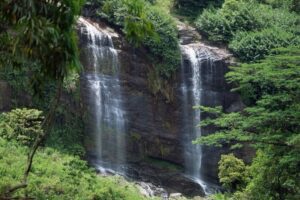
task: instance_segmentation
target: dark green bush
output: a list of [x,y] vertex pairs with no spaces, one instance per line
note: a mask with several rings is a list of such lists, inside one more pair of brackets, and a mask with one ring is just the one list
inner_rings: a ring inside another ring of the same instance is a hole
[[226,42],[230,41],[236,32],[241,31],[248,31],[255,30],[259,29],[263,27],[264,20],[259,17],[258,18],[261,7],[260,5],[256,3],[246,2],[234,0],[226,0],[221,9],[217,10],[206,10],[199,16],[195,22],[195,24],[198,30],[206,35],[211,40],[217,42]]
[[41,111],[34,109],[28,109],[25,108],[21,109],[17,109],[13,110],[10,112],[1,114],[0,117],[0,137],[2,137],[8,140],[13,140],[17,141],[22,144],[27,145],[32,145],[32,144],[36,137],[42,133],[43,133],[43,130],[41,125],[44,117],[42,115],[42,111]]
[[125,19],[125,15],[128,11],[128,9],[126,5],[123,0],[105,0],[103,3],[103,5],[99,11],[98,10],[98,15],[106,19],[110,22],[116,25],[120,26],[124,26]]
[[236,190],[246,183],[248,178],[249,178],[247,172],[247,168],[244,162],[240,159],[236,157],[232,154],[227,154],[229,155],[222,155],[220,160],[218,164],[219,173],[218,174],[220,181],[225,188],[231,191],[235,191]]
[[160,75],[168,77],[176,70],[180,63],[180,52],[178,44],[177,31],[176,25],[172,18],[169,15],[161,13],[160,9],[153,8],[148,11],[147,15],[151,22],[153,23],[155,32],[158,34],[159,39],[149,37],[144,39],[143,43],[149,50],[155,63],[156,63],[156,68],[160,74]]
[[286,47],[290,45],[298,44],[300,32],[300,16],[283,8],[274,8],[271,6],[252,0],[248,1],[242,0],[226,0],[220,10],[206,10],[199,16],[195,22],[195,24],[199,32],[203,33],[210,40],[214,42],[230,43],[230,47],[233,52],[244,61],[251,61],[263,58],[272,48],[281,47]]
[[230,29],[230,26],[225,18],[219,11],[215,10],[207,9],[209,10],[204,10],[200,17],[196,20],[195,24],[197,28],[197,30],[203,34],[208,37],[209,40],[216,42],[223,42],[227,41],[232,37],[232,33]]
[[263,3],[268,4],[275,8],[283,8],[288,10],[293,11],[297,13],[300,13],[300,1],[298,0],[259,0],[259,2]]
[[[138,43],[133,44],[140,44],[148,49],[150,53],[150,56],[153,60],[156,66],[156,70],[164,77],[169,77],[177,68],[180,64],[180,51],[178,43],[176,24],[170,15],[164,13],[156,6],[149,3],[143,0],[135,1],[131,0],[127,1],[121,0],[106,0],[99,12],[100,16],[105,18],[110,22],[121,27],[125,35],[129,42],[136,41],[138,38]],[[153,28],[153,33],[149,30]],[[131,17],[128,18],[128,12]]]
[[257,32],[241,32],[236,35],[231,42],[229,46],[236,56],[237,56],[243,61],[251,61],[260,59],[265,57],[271,49],[281,47],[287,47],[287,46],[300,44],[300,38],[293,34],[285,31],[279,28],[270,28]]

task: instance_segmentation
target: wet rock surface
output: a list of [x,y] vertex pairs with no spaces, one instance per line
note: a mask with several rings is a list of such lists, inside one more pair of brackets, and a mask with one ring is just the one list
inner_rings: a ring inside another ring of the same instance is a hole
[[[147,55],[147,51],[143,48],[135,49],[125,41],[123,37],[116,32],[101,23],[95,26],[112,35],[114,46],[118,53],[118,57],[120,64],[120,79],[121,91],[124,103],[123,105],[125,112],[126,152],[126,159],[128,164],[127,171],[128,176],[146,182],[150,182],[168,189],[168,193],[177,192],[190,196],[204,196],[203,190],[198,184],[183,176],[184,168],[184,160],[182,138],[184,133],[182,130],[183,125],[182,116],[182,95],[180,91],[181,80],[179,71],[174,80],[170,83],[174,91],[174,99],[170,102],[162,95],[153,95],[149,87],[149,79],[148,75],[153,66]],[[230,86],[225,83],[224,75],[228,70],[228,63],[232,62],[231,55],[224,49],[209,46],[201,42],[201,38],[195,30],[188,26],[184,26],[180,25],[179,30],[182,45],[191,45],[204,52],[208,52],[215,56],[214,67],[204,66],[201,68],[204,98],[204,106],[211,106],[221,105],[227,110],[238,110],[243,106],[240,102],[239,97],[235,94],[229,92]],[[221,154],[227,152],[227,148],[221,149],[203,147],[202,173],[204,178],[208,181],[217,184],[217,165]],[[154,160],[166,162],[177,167],[177,170],[154,166],[153,165]],[[191,75],[191,70],[189,66],[188,59],[183,54],[183,61],[186,65],[185,72],[187,75]],[[210,127],[203,130],[203,136],[214,132],[216,128]],[[84,45],[84,37],[80,36],[80,44]],[[88,147],[89,151],[93,151],[92,147]],[[145,162],[150,157],[151,161]],[[83,90],[83,99],[85,95]],[[191,110],[193,105],[190,105]]]

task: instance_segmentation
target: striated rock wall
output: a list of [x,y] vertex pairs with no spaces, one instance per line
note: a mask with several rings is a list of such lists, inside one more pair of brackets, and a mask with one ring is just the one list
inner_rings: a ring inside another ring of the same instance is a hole
[[[125,113],[127,157],[128,167],[127,172],[130,177],[150,180],[159,184],[182,192],[191,195],[193,191],[201,193],[201,189],[194,189],[198,187],[183,176],[184,159],[182,138],[184,133],[182,129],[183,125],[182,114],[182,93],[180,92],[181,78],[180,70],[169,82],[169,88],[172,92],[173,97],[171,101],[160,93],[154,95],[150,88],[149,75],[154,67],[147,55],[147,51],[142,48],[135,49],[128,44],[121,35],[100,21],[96,23],[90,20],[97,28],[111,35],[116,51],[117,49],[121,69],[120,74],[120,83],[122,91]],[[200,42],[201,38],[194,29],[183,24],[179,24],[178,27],[182,45],[194,45],[198,48],[209,52],[215,55],[214,68],[205,65],[201,70],[204,93],[204,99],[203,104],[207,106],[212,106],[221,105],[227,110],[233,111],[241,109],[242,105],[237,95],[229,92],[230,87],[225,82],[224,75],[228,70],[228,64],[233,63],[232,57],[226,50],[210,46]],[[219,149],[208,147],[204,147],[203,152],[203,165],[202,169],[204,177],[211,182],[217,182],[217,163],[220,158],[220,154],[226,152],[226,149]],[[84,50],[87,44],[85,38],[88,37],[81,32],[80,39],[80,48],[82,51],[82,61],[84,66],[89,66],[89,62],[84,55]],[[191,70],[187,58],[184,54],[182,58],[183,65],[186,65],[184,73],[191,74]],[[204,135],[209,134],[215,130],[212,126],[203,130]],[[84,87],[82,93],[83,100],[86,97]],[[94,151],[89,146],[89,152]]]

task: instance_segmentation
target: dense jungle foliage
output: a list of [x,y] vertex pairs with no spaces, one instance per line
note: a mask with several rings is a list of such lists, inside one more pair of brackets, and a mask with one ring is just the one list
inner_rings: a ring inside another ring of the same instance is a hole
[[199,31],[208,37],[210,41],[228,44],[231,51],[240,59],[247,62],[262,59],[269,53],[272,48],[285,47],[292,45],[300,45],[299,32],[300,28],[299,21],[299,9],[297,6],[297,1],[267,1],[263,3],[253,0],[248,1],[230,0],[226,0],[220,9],[212,8],[204,10],[202,14],[196,19],[195,24]]
[[[237,63],[226,76],[234,91],[241,95],[245,108],[239,112],[225,113],[222,108],[209,108],[200,106],[201,112],[209,112],[211,117],[201,122],[201,126],[215,126],[219,128],[215,134],[199,138],[194,142],[206,145],[222,146],[227,145],[231,146],[233,151],[245,145],[250,145],[257,152],[251,163],[247,163],[231,154],[222,156],[219,165],[219,177],[225,191],[207,198],[219,200],[225,199],[242,200],[300,200],[300,47],[300,0],[294,0],[139,0],[89,0],[85,2],[76,0],[19,0],[2,0],[0,4],[0,80],[8,83],[13,90],[10,110],[1,110],[0,119],[0,199],[70,199],[137,200],[144,199],[135,186],[118,177],[100,177],[83,160],[85,153],[83,142],[85,114],[80,105],[80,92],[79,79],[81,67],[79,60],[75,24],[83,6],[97,5],[96,17],[109,23],[122,32],[129,43],[135,48],[143,47],[148,51],[155,70],[151,75],[167,80],[176,74],[181,61],[178,33],[176,22],[181,20],[195,27],[208,43],[228,48],[237,59]],[[31,164],[30,157],[34,160]]]
[[[83,120],[81,111],[77,109],[79,102],[79,71],[81,67],[79,61],[75,24],[83,2],[70,0],[44,1],[27,0],[17,1],[6,0],[0,2],[0,79],[8,82],[13,91],[11,101],[13,110],[0,114],[0,199],[102,199],[122,199],[135,200],[143,199],[134,186],[120,178],[104,178],[97,176],[95,171],[89,168],[86,162],[81,160],[84,154],[83,141]],[[55,101],[61,101],[58,105],[52,106]],[[28,106],[35,109],[18,108]],[[56,95],[56,91],[60,91],[60,95]],[[36,149],[41,145],[42,149]]]

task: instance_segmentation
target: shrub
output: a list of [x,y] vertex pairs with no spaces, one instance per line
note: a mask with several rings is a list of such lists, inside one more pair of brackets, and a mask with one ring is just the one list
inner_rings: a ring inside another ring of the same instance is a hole
[[230,0],[226,0],[222,7],[219,11],[226,19],[232,33],[233,34],[238,31],[246,31],[255,30],[259,29],[263,27],[264,20],[259,17],[261,13],[259,12],[263,9],[262,5],[255,3],[252,1]]
[[210,9],[206,9],[208,10],[204,10],[202,14],[198,17],[194,25],[198,28],[196,29],[203,34],[208,37],[208,39],[214,42],[224,42],[229,41],[232,35],[230,28],[230,26],[225,18],[219,11]]
[[300,13],[300,1],[296,0],[260,0],[260,2],[271,5],[272,7],[277,8],[282,8],[299,13]]
[[263,30],[259,32],[241,32],[236,35],[231,42],[229,46],[236,56],[237,56],[243,61],[251,61],[261,59],[265,57],[269,53],[271,49],[281,47],[287,47],[291,45],[295,45],[300,44],[300,38],[293,34],[278,28],[269,28]]
[[41,125],[43,120],[42,111],[41,111],[34,109],[28,109],[24,108],[22,109],[17,109],[10,111],[12,112],[2,114],[0,117],[0,136],[9,140],[15,140],[25,145],[31,145],[37,136],[43,132]]
[[196,20],[195,24],[198,30],[206,35],[211,40],[217,42],[226,42],[230,41],[235,33],[239,31],[247,31],[260,29],[263,25],[264,20],[260,19],[258,14],[260,8],[259,4],[251,3],[235,0],[226,0],[221,9],[217,10],[205,10]]
[[146,37],[143,43],[149,50],[153,59],[156,63],[156,69],[158,70],[159,74],[163,76],[170,77],[175,70],[176,70],[180,63],[180,50],[178,45],[177,30],[175,23],[171,17],[166,14],[162,14],[159,9],[153,7],[152,9],[148,11],[148,16],[149,20],[153,23],[155,31],[160,39],[158,39],[151,37]]
[[206,10],[199,16],[195,22],[196,28],[201,32],[208,37],[209,40],[216,42],[230,43],[230,47],[234,52],[238,56],[244,61],[251,61],[262,58],[273,48],[280,47],[284,47],[291,45],[298,44],[300,31],[300,16],[282,8],[275,8],[275,9],[268,5],[259,3],[253,0],[249,1],[239,0],[226,0],[220,10]]
[[230,155],[223,155],[221,156],[221,160],[219,162],[219,173],[218,175],[223,186],[227,189],[234,191],[239,188],[247,182],[248,175],[247,174],[246,166],[243,161],[243,160],[237,158],[232,154],[228,154]]

